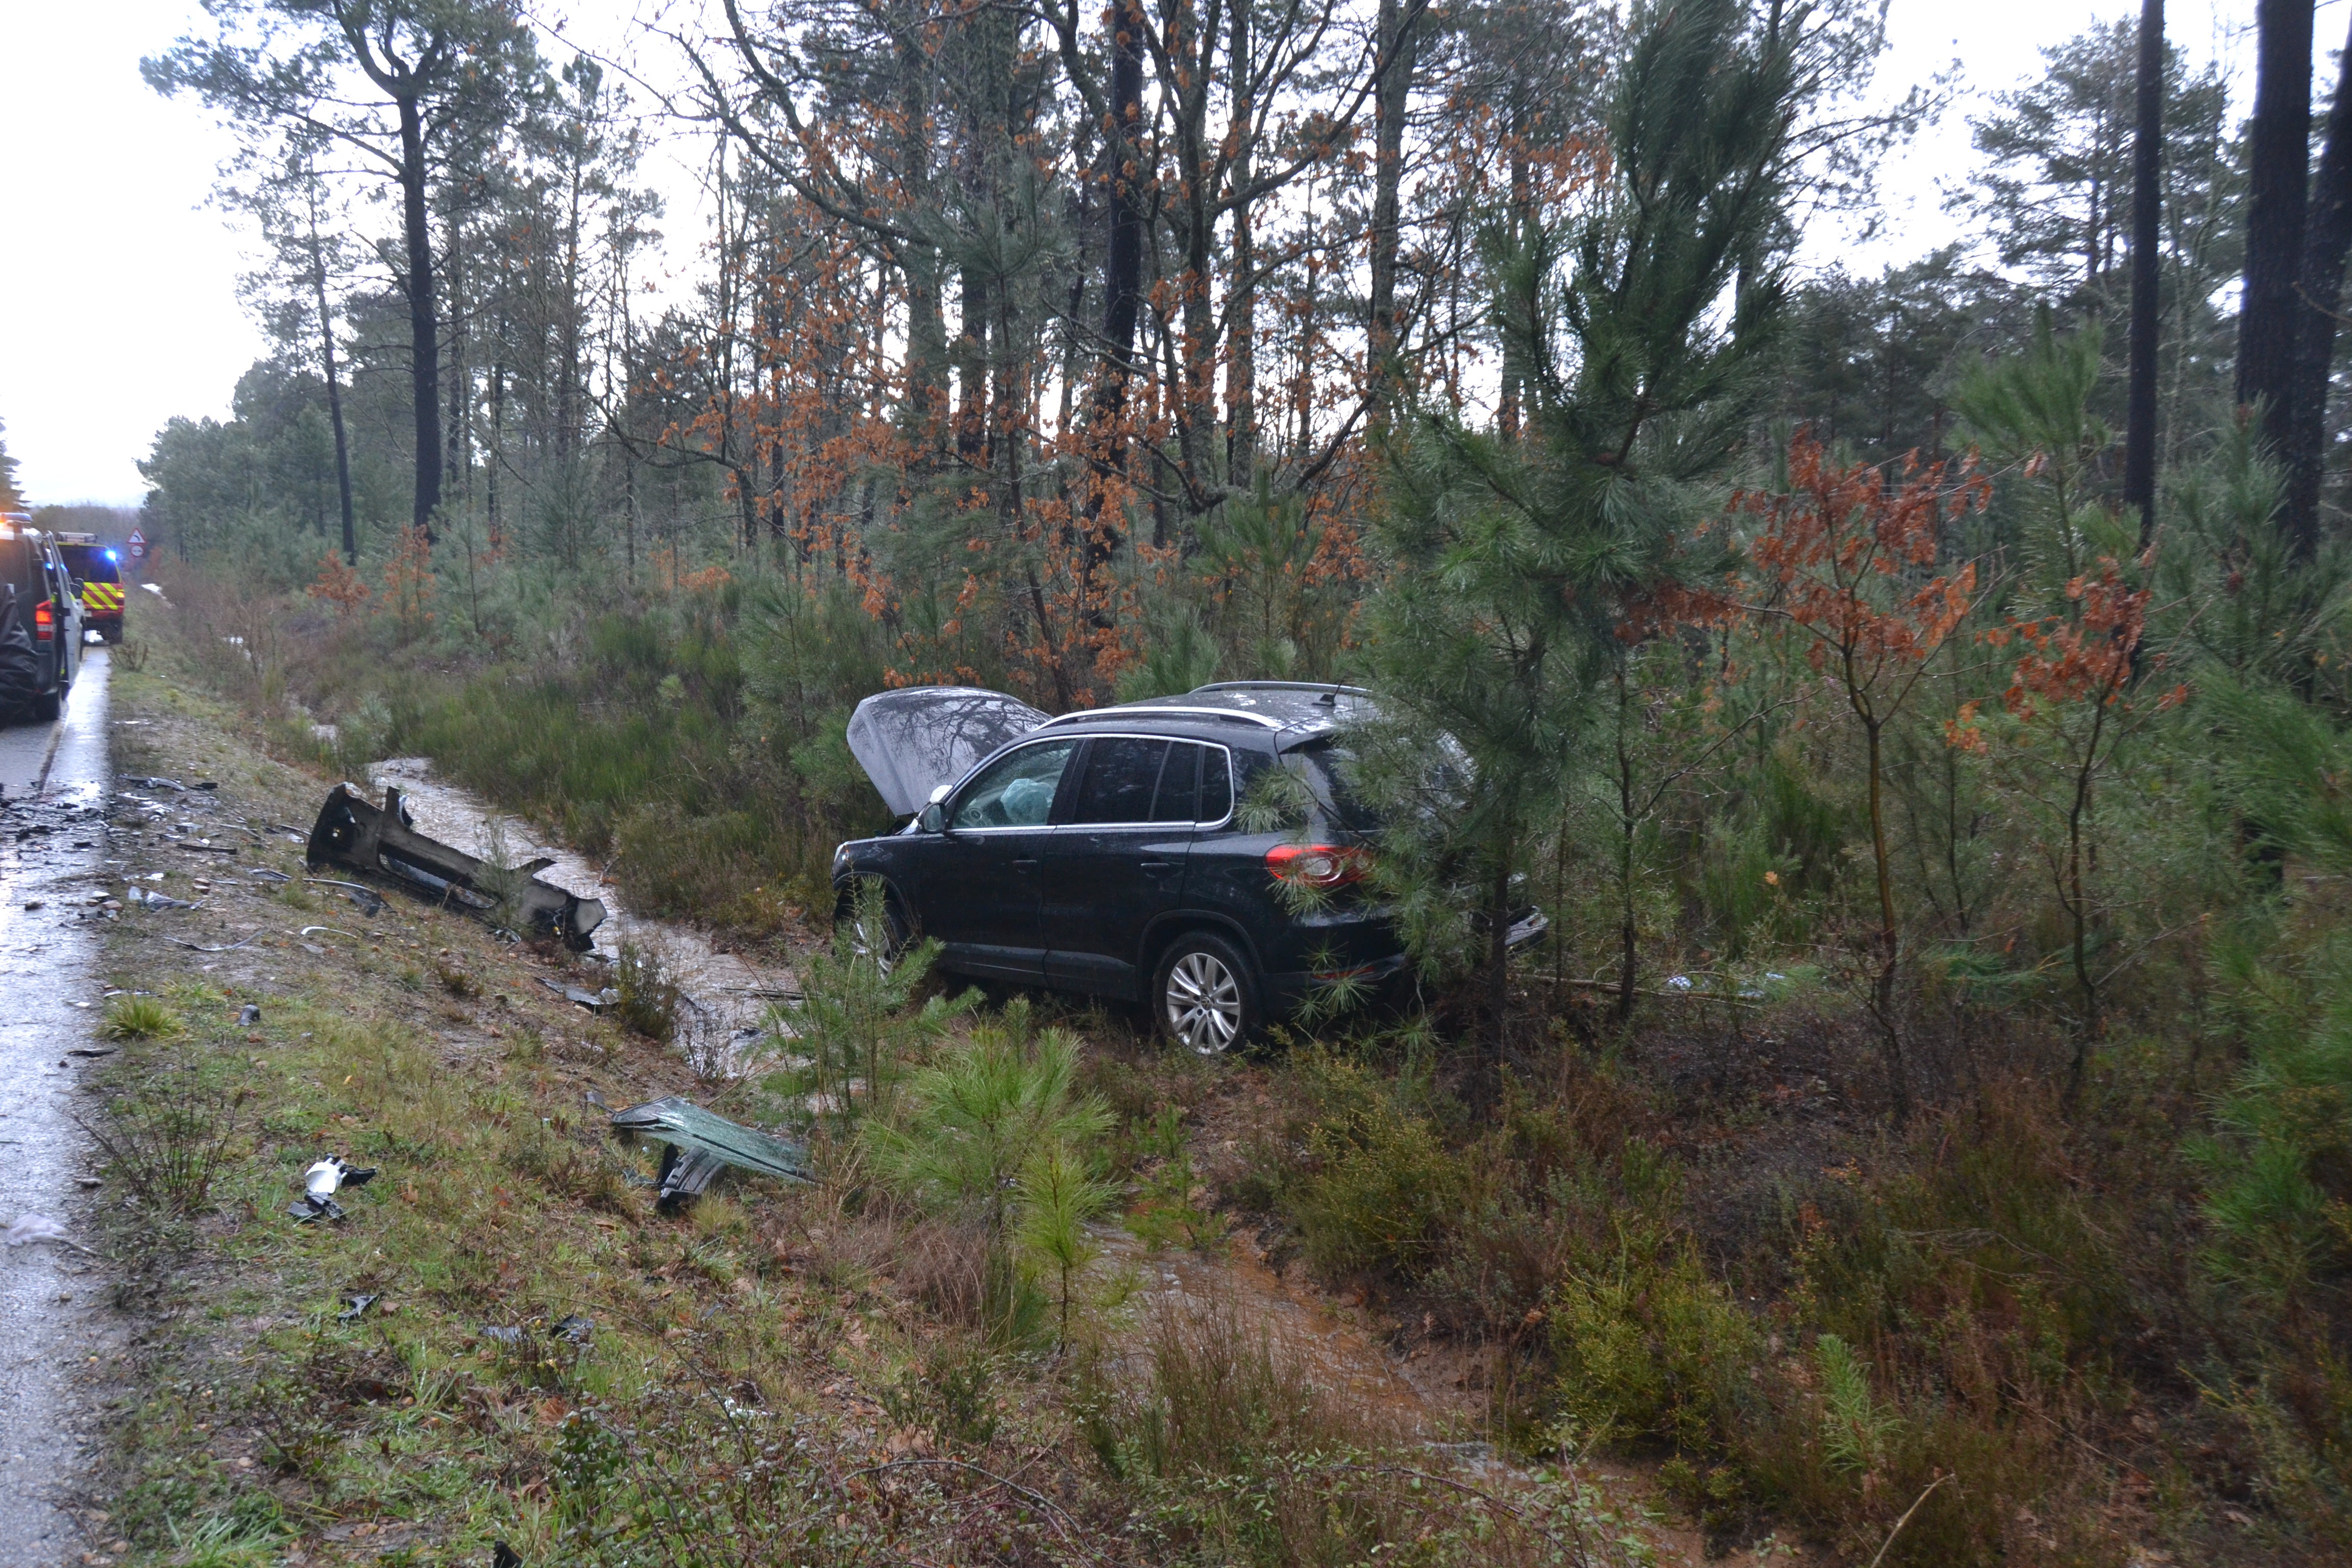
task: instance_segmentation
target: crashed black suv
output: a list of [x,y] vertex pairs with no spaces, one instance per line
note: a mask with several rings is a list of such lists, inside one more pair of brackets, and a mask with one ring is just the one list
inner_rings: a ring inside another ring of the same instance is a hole
[[[851,918],[860,881],[880,881],[888,931],[870,934],[888,947],[923,937],[941,942],[940,966],[953,973],[1143,1002],[1169,1037],[1203,1053],[1228,1048],[1336,981],[1375,988],[1405,966],[1400,941],[1381,910],[1355,897],[1371,825],[1350,803],[1338,773],[1339,734],[1362,692],[1331,686],[1240,682],[1055,719],[1000,693],[961,688],[910,688],[869,697],[852,717],[848,742],[889,806],[914,818],[896,834],[840,845],[832,864],[841,918]],[[1297,775],[1314,802],[1306,820],[1255,832],[1240,808],[1262,773],[1281,766]],[[1284,898],[1282,879],[1322,891],[1324,898]]]

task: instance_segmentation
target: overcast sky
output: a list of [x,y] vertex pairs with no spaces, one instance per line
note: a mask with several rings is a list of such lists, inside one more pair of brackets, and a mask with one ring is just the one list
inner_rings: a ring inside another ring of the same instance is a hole
[[[263,350],[262,338],[236,300],[241,238],[206,202],[215,169],[229,144],[198,103],[158,99],[139,79],[138,62],[203,22],[196,0],[109,0],[99,7],[0,0],[0,419],[26,494],[37,504],[85,500],[134,504],[144,489],[135,465],[170,416],[226,416],[236,378]],[[1886,173],[1887,229],[1875,243],[1856,248],[1834,233],[1813,236],[1810,257],[1867,270],[1914,256],[1958,236],[1937,188],[1964,173],[1970,159],[1966,117],[1990,94],[2035,75],[2039,48],[2068,38],[2092,22],[2137,11],[2135,0],[1892,0],[1893,47],[1881,69],[1887,84],[1922,79],[1958,58],[1969,97]],[[2192,59],[2247,59],[2252,0],[2171,0],[2167,30]],[[602,49],[626,32],[633,0],[579,0],[567,33]],[[691,185],[667,159],[653,178],[674,188],[667,228],[691,244]],[[2343,31],[2346,0],[2330,0],[2319,9],[2320,57],[2326,62]],[[636,50],[648,78],[668,77],[658,42]]]

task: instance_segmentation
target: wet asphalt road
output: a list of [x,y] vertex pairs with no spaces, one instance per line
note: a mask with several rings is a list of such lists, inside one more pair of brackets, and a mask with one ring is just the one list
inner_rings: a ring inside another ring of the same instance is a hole
[[[103,811],[109,785],[107,655],[92,647],[59,722],[0,727],[0,1232],[27,1215],[52,1216],[78,1232],[79,1178],[89,1168],[85,1138],[70,1118],[86,1060],[65,1053],[91,1044],[98,1015],[98,922],[79,920],[108,850]],[[72,1373],[99,1350],[102,1275],[90,1258],[54,1242],[0,1247],[0,1564],[41,1568],[75,1560],[84,1549],[74,1517],[58,1506],[81,1486],[90,1434]]]

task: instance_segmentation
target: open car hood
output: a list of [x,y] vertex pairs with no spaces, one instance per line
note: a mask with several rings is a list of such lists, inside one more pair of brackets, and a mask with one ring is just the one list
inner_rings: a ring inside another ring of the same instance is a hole
[[1005,743],[1045,723],[1050,716],[1007,694],[979,689],[942,687],[909,687],[877,693],[858,703],[846,728],[847,745],[892,812],[905,817],[919,811],[938,786],[957,782],[978,762]]

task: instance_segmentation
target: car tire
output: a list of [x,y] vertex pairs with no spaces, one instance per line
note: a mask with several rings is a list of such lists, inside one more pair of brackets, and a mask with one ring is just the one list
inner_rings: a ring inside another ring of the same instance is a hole
[[1179,936],[1164,952],[1155,971],[1150,1003],[1155,1028],[1169,1042],[1204,1055],[1215,1055],[1247,1044],[1258,1035],[1265,1021],[1255,967],[1235,942],[1213,931],[1189,931]]
[[[878,933],[880,956],[885,972],[912,942],[912,927],[896,893],[886,892],[883,907],[884,930]],[[854,951],[863,956],[877,949],[876,934],[859,929],[856,921],[856,900],[854,887],[845,887],[839,891],[835,914],[835,929],[837,933],[847,928]]]

